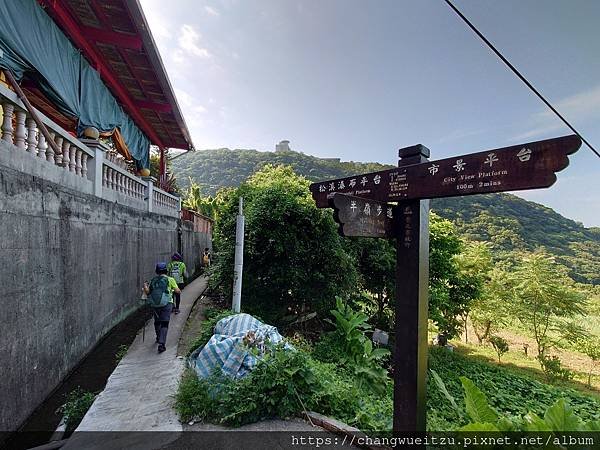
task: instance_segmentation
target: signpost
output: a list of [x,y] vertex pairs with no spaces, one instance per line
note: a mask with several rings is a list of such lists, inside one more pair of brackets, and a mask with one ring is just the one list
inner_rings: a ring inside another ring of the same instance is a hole
[[399,150],[399,168],[314,183],[309,188],[318,207],[332,207],[342,235],[396,239],[397,259],[396,270],[395,349],[394,372],[394,410],[393,433],[425,431],[426,399],[429,253],[429,199],[435,198],[550,187],[556,180],[555,173],[568,166],[568,155],[575,153],[581,145],[581,140],[576,134],[562,137],[496,149],[435,161],[428,161],[429,150],[421,144]]
[[[556,181],[555,173],[568,166],[568,155],[577,151],[582,142],[575,134],[563,137],[502,148],[429,162],[412,163],[402,167],[312,184],[310,188],[318,207],[328,207],[328,201],[336,193],[344,193],[383,202],[458,196],[549,187]],[[421,145],[414,149],[425,149]]]
[[388,238],[393,238],[395,235],[395,221],[393,212],[395,205],[353,196],[345,194],[335,194],[331,202],[334,209],[335,219],[340,225],[340,234],[343,236],[354,236]]

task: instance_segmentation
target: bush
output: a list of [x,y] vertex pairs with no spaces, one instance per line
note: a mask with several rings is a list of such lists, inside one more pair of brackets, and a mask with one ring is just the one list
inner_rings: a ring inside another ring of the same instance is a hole
[[63,414],[65,421],[67,431],[72,431],[77,427],[96,398],[96,394],[84,391],[79,387],[67,394],[65,403],[59,408],[59,412]]
[[490,343],[496,352],[498,356],[498,361],[500,364],[501,356],[509,351],[509,346],[507,341],[501,337],[494,335],[489,338]]
[[347,373],[338,371],[334,365],[317,361],[304,351],[299,350],[291,351],[278,348],[260,361],[254,370],[244,378],[233,380],[217,372],[207,379],[198,379],[193,371],[187,370],[180,384],[176,397],[175,407],[183,421],[198,420],[237,426],[272,417],[285,418],[299,414],[304,410],[313,410],[338,419],[365,430],[391,430],[392,404],[390,387],[385,396],[373,395],[369,390],[361,389]]
[[349,305],[345,305],[340,298],[336,296],[336,309],[330,312],[335,318],[335,328],[334,336],[342,345],[343,352],[339,355],[340,363],[352,371],[359,388],[366,387],[376,392],[383,392],[388,381],[387,372],[380,364],[380,360],[390,355],[389,349],[379,348],[374,348],[370,339],[365,335],[365,331],[371,331],[371,327],[367,322],[368,318],[364,313],[354,311]]
[[538,361],[539,361],[543,371],[549,381],[553,381],[560,380],[564,381],[572,379],[574,377],[574,373],[568,369],[563,366],[561,360],[556,356],[546,356],[542,354],[537,357]]
[[309,184],[306,179],[297,175],[288,167],[268,166],[257,172],[238,188],[227,193],[215,229],[214,238],[219,251],[219,259],[214,272],[215,282],[221,284],[226,298],[231,295],[235,246],[235,219],[238,212],[238,199],[243,196],[246,231],[243,280],[244,290],[244,311],[261,314],[269,323],[277,324],[280,319],[291,312],[328,311],[336,294],[349,292],[356,286],[356,271],[353,259],[344,249],[330,210],[316,208],[308,188]]
[[176,408],[183,420],[205,420],[237,426],[272,417],[286,418],[303,410],[304,405],[308,408],[314,407],[313,393],[316,389],[317,381],[305,352],[284,350],[277,347],[273,352],[267,352],[251,373],[245,377],[237,380],[226,377],[218,371],[207,379],[198,379],[193,371],[188,371],[183,379],[176,397]]

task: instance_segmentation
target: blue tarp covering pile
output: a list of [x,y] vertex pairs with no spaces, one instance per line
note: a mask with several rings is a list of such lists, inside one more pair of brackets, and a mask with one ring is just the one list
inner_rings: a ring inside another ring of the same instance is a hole
[[117,102],[98,74],[35,0],[0,0],[0,68],[9,69],[19,81],[26,74],[37,82],[39,87],[61,112],[69,116],[78,118],[78,133],[87,127],[93,126],[102,132],[109,132],[118,127],[131,154],[140,167],[149,167],[149,139],[133,122]]
[[[214,334],[206,345],[195,350],[188,359],[188,365],[202,378],[207,378],[214,372],[216,368],[220,368],[224,374],[234,378],[240,378],[248,374],[257,364],[266,347],[270,344],[277,344],[283,341],[282,337],[274,326],[264,324],[250,315],[242,313],[223,318],[215,326]],[[256,356],[250,349],[259,349]]]

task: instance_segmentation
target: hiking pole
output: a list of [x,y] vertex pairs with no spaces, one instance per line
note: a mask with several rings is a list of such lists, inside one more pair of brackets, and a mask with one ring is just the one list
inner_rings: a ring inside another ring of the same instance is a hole
[[[146,280],[144,283],[144,287],[142,296],[142,300],[146,301],[147,299],[147,295],[145,289],[148,284],[148,283]],[[143,325],[142,342],[146,341],[145,340],[145,329],[147,321],[148,320],[144,320]],[[143,307],[142,309],[144,313],[146,311],[145,307]]]

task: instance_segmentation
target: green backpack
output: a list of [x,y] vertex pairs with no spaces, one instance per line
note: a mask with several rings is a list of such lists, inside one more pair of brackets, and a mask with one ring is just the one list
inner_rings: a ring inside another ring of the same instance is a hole
[[171,295],[168,290],[169,281],[167,276],[160,275],[153,278],[150,282],[150,293],[147,300],[147,304],[153,308],[157,308],[166,306],[171,300]]

